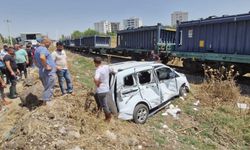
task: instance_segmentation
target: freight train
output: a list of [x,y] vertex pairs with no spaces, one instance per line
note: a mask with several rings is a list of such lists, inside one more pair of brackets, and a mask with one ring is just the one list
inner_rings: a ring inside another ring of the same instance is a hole
[[[234,65],[240,73],[242,75],[250,71],[250,13],[246,14],[243,14],[228,16],[217,17],[213,16],[203,19],[177,23],[176,29],[168,28],[159,24],[155,26],[139,27],[141,28],[118,31],[117,36],[117,48],[111,48],[108,44],[110,45],[111,38],[107,37],[103,39],[97,40],[98,36],[95,36],[91,39],[93,44],[87,45],[83,42],[78,41],[84,41],[84,38],[76,39],[72,40],[70,39],[64,41],[66,47],[76,50],[83,50],[87,51],[92,50],[99,53],[108,53],[128,56],[132,56],[133,59],[147,59],[151,51],[153,50],[160,55],[162,60],[166,63],[170,58],[177,57],[183,59],[183,66],[191,70],[201,70],[203,63],[214,65]],[[98,45],[105,42],[106,46]],[[76,46],[70,46],[70,42]]]
[[235,66],[241,75],[250,72],[250,13],[244,14],[228,16],[216,17],[212,16],[205,19],[196,20],[194,21],[182,22],[178,24],[176,34],[176,45],[175,50],[170,51],[172,55],[183,58],[184,62],[183,63],[184,67],[191,69],[193,68],[197,68],[201,69],[201,64],[204,63],[218,65],[222,64],[225,65],[235,65]]
[[[100,53],[104,53],[120,55],[125,56],[132,56],[134,59],[139,60],[144,59],[149,56],[152,50],[158,53],[164,53],[166,45],[174,45],[175,41],[175,33],[176,33],[175,29],[165,27],[160,24],[155,25],[157,26],[146,26],[134,29],[130,29],[119,31],[117,33],[116,40],[116,44],[114,44],[114,37],[105,36],[101,36],[83,37],[75,39],[67,38],[63,41],[66,48],[71,49],[75,51],[79,51]],[[112,45],[116,45],[115,47]]]

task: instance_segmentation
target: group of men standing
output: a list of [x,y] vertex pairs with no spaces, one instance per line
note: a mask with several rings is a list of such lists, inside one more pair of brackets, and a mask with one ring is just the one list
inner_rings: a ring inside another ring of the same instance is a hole
[[[42,40],[40,45],[36,49],[34,55],[34,62],[39,69],[39,77],[43,85],[44,89],[42,97],[43,106],[44,105],[51,101],[51,97],[53,96],[53,91],[56,81],[56,75],[57,75],[59,83],[60,88],[62,93],[62,95],[68,94],[72,94],[73,96],[73,87],[72,82],[68,68],[67,61],[67,57],[65,52],[63,49],[63,45],[60,41],[56,43],[57,49],[51,54],[48,49],[52,42],[48,39],[46,38]],[[65,91],[64,86],[64,81],[65,80],[67,85],[67,89]]]
[[[34,61],[39,70],[40,81],[41,80],[44,87],[43,97],[42,95],[43,104],[45,105],[50,101],[53,94],[53,89],[55,82],[57,73],[58,80],[62,95],[69,94],[73,94],[73,87],[72,82],[68,68],[66,52],[63,49],[63,43],[59,42],[56,43],[57,48],[55,52],[49,53],[48,49],[52,42],[48,39],[43,39],[40,46],[35,50],[34,57]],[[113,72],[111,68],[106,65],[102,65],[102,60],[99,56],[94,58],[94,63],[96,67],[96,70],[94,78],[94,82],[96,86],[96,92],[95,96],[97,104],[99,110],[103,109],[105,116],[105,121],[109,122],[111,119],[111,115],[115,109],[111,109],[115,106],[110,103],[109,98],[110,94],[109,79],[109,74]],[[66,91],[64,88],[64,80],[66,81],[67,87]]]
[[[27,66],[33,66],[33,62],[39,69],[39,77],[41,81],[44,88],[41,100],[42,104],[46,105],[50,102],[53,95],[53,90],[56,83],[56,76],[57,76],[62,95],[70,94],[74,95],[73,92],[73,87],[71,77],[68,68],[66,52],[63,49],[63,43],[59,42],[56,43],[56,49],[54,52],[50,53],[48,49],[52,43],[49,39],[45,38],[40,41],[38,46],[32,50],[32,45],[27,45],[25,50],[19,45],[15,45],[15,47],[9,47],[5,45],[3,49],[0,54],[0,69],[6,76],[6,82],[11,84],[10,87],[10,98],[16,98],[17,96],[16,86],[17,82],[17,75],[19,75],[21,79],[24,72],[24,77],[27,78]],[[106,65],[102,65],[102,59],[99,57],[94,58],[94,63],[96,67],[96,70],[94,78],[94,82],[96,86],[96,92],[95,96],[99,111],[103,109],[105,116],[105,121],[110,121],[112,112],[109,99],[110,94],[109,81],[109,74],[113,71]],[[5,100],[4,95],[3,89],[6,88],[6,84],[0,75],[0,95],[5,105],[9,104],[9,101]],[[66,81],[67,89],[64,88],[64,81]]]
[[[71,78],[68,70],[67,61],[67,57],[65,52],[63,49],[63,44],[59,42],[56,43],[57,49],[51,54],[48,49],[52,42],[49,39],[45,38],[40,41],[39,45],[34,49],[31,44],[27,44],[25,49],[22,48],[22,45],[15,44],[15,46],[13,47],[5,45],[3,49],[0,53],[0,97],[4,106],[9,104],[12,102],[5,100],[4,89],[7,87],[6,84],[10,84],[9,93],[9,98],[14,99],[18,97],[16,86],[18,78],[22,78],[23,73],[25,78],[28,76],[27,67],[34,67],[33,62],[39,69],[39,77],[42,83],[44,88],[41,100],[44,105],[51,100],[51,98],[53,95],[53,89],[55,85],[56,81],[56,75],[58,78],[59,84],[63,95],[68,94],[73,94],[73,87]],[[67,84],[67,90],[64,89],[64,78]],[[6,82],[2,79],[5,73],[6,78]]]
[[[24,71],[24,75],[26,79],[27,77],[27,65],[28,65],[32,66],[29,61],[28,54],[26,50],[22,48],[22,45],[17,44],[16,43],[14,47],[5,45],[4,46],[0,53],[0,97],[2,100],[4,105],[7,105],[11,103],[5,99],[4,90],[7,86],[5,85],[10,84],[9,91],[9,98],[13,99],[17,98],[18,94],[17,93],[16,86],[18,78],[22,78],[22,74]],[[6,77],[6,83],[3,79],[3,75],[7,76]]]

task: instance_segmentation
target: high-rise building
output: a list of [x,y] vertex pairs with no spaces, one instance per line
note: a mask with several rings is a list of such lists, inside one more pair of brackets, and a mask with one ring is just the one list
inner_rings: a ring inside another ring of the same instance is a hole
[[111,22],[111,32],[116,33],[118,33],[116,32],[120,30],[120,23],[118,22]]
[[95,30],[100,33],[104,33],[105,34],[109,32],[111,32],[111,23],[107,21],[102,21],[94,23]]
[[123,21],[123,27],[124,29],[131,28],[137,28],[143,26],[142,20],[140,18],[132,17],[133,18],[125,19]]
[[180,22],[187,21],[188,21],[188,12],[176,11],[172,13],[171,16],[171,24],[172,26],[176,26],[178,20]]

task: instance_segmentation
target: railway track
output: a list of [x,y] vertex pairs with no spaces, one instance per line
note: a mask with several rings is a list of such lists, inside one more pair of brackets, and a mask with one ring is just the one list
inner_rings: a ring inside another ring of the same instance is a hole
[[130,57],[126,57],[117,55],[107,54],[102,54],[91,52],[87,53],[83,52],[77,52],[72,50],[68,50],[74,53],[76,53],[85,57],[87,57],[92,58],[97,56],[101,57],[104,61],[111,63],[114,63],[126,61],[130,61],[133,59]]

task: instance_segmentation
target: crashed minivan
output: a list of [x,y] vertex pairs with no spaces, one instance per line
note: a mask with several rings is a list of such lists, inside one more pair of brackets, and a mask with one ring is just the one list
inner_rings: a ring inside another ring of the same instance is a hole
[[190,87],[185,75],[177,72],[173,69],[167,66],[160,63],[147,62],[127,61],[129,62],[124,62],[112,64],[109,66],[116,72],[110,75],[110,86],[112,94],[112,98],[117,107],[118,114],[118,118],[125,120],[134,120],[135,123],[140,123],[142,124],[146,122],[147,118],[156,112],[160,109],[167,105],[171,99],[177,96],[182,95],[189,91]]

